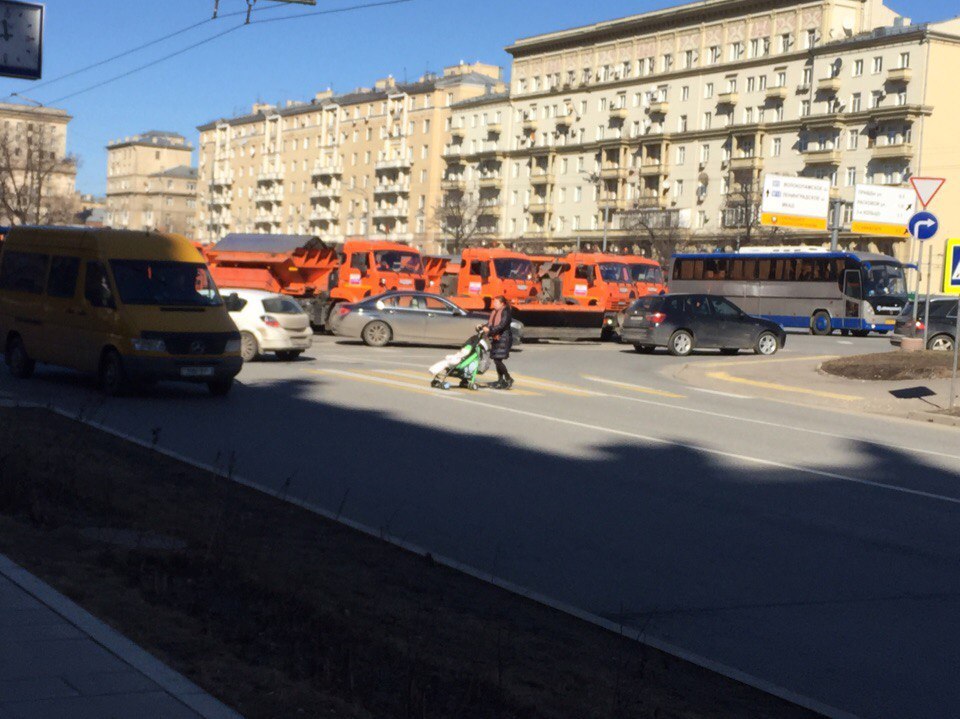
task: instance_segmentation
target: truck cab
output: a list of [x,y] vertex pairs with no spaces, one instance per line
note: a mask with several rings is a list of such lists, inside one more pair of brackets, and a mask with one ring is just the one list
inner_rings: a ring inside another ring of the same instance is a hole
[[422,259],[418,250],[404,244],[378,241],[358,241],[345,241],[339,253],[340,259],[339,268],[331,279],[330,297],[332,301],[354,302],[363,298],[391,290],[423,291],[426,286]]
[[627,265],[618,257],[600,253],[571,253],[560,259],[546,273],[553,276],[559,290],[557,300],[589,307],[601,307],[607,312],[615,313],[623,309],[637,297],[637,290],[631,278]]
[[625,255],[617,258],[627,266],[628,272],[637,292],[639,297],[658,294],[663,294],[667,292],[667,286],[662,268],[658,262],[649,258],[635,255]]
[[541,286],[535,275],[533,263],[526,255],[513,251],[497,249],[474,248],[463,250],[457,274],[456,295],[464,302],[488,309],[493,298],[502,295],[511,303],[527,302],[538,297],[541,291]]

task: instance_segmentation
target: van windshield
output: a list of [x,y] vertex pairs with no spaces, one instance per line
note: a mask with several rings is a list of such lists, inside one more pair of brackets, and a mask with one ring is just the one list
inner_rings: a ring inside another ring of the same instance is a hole
[[140,260],[111,260],[110,265],[121,301],[129,305],[166,305],[207,307],[221,305],[222,301],[205,264],[168,261]]

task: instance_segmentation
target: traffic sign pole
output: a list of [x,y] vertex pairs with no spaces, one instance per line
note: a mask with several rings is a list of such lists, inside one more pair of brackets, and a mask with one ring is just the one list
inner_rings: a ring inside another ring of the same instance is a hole
[[928,252],[927,275],[925,308],[923,338],[924,348],[927,347],[928,332],[930,305],[931,291],[932,267],[932,260],[933,248],[931,244]]
[[957,315],[953,345],[954,346],[953,365],[950,389],[950,399],[949,408],[953,410],[955,399],[955,389],[958,367],[958,349],[960,349],[960,297],[958,297],[957,304]]

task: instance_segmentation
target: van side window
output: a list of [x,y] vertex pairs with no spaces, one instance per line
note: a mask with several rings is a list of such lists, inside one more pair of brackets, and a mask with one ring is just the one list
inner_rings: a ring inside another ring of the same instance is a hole
[[79,272],[80,261],[78,257],[52,256],[50,272],[47,284],[47,294],[52,297],[67,298],[73,298],[76,293],[76,288]]
[[0,288],[36,294],[42,294],[46,278],[49,256],[45,254],[9,251],[4,254],[2,265],[0,269]]
[[100,262],[88,261],[86,265],[84,296],[93,307],[101,307],[116,308],[106,274],[105,268]]

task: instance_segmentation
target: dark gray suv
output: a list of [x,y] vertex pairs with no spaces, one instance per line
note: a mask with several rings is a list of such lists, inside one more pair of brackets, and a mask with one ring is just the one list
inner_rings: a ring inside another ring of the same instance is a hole
[[[955,339],[958,300],[954,297],[933,297],[930,301],[930,309],[926,331],[927,342],[925,347],[930,350],[953,351]],[[913,321],[913,302],[908,302],[896,320],[894,334],[891,338],[891,344],[899,345],[902,338],[924,337],[925,301],[921,300],[917,308],[917,322]]]

